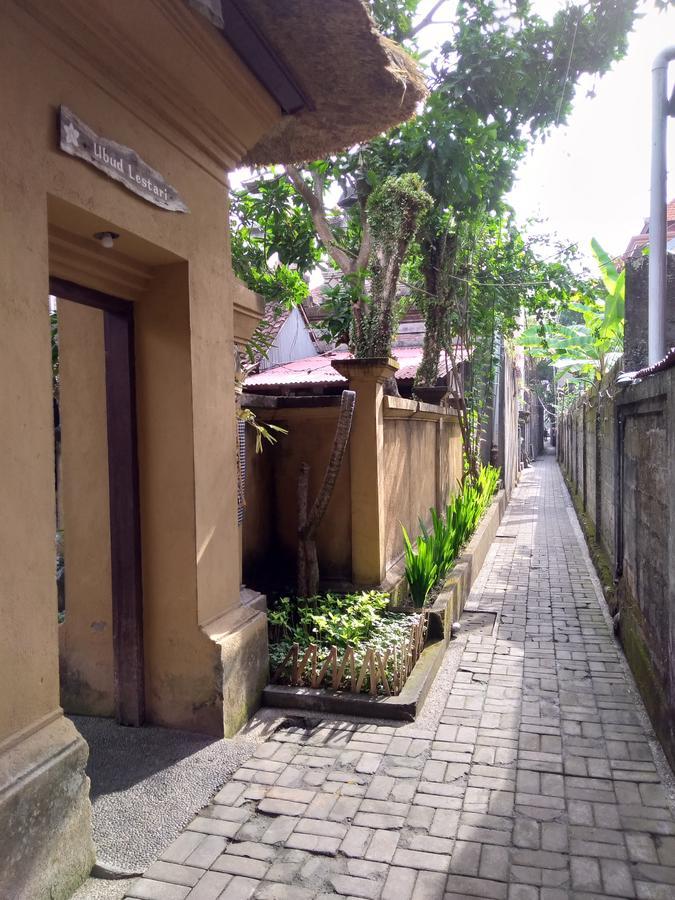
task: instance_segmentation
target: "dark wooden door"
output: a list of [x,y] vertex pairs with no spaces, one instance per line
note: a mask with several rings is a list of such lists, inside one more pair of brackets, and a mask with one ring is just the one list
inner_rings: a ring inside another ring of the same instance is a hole
[[134,320],[132,303],[58,278],[50,278],[50,293],[58,298],[103,310],[104,324],[111,555],[113,639],[116,718],[120,724],[138,726],[144,721],[145,706],[144,685],[143,618],[139,485],[138,476],[134,357]]

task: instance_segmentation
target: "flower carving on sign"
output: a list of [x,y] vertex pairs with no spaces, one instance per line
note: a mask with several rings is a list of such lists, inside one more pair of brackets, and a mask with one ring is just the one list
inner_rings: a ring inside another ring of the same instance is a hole
[[79,137],[79,132],[72,123],[67,123],[64,128],[64,135],[65,141],[69,144],[77,145]]

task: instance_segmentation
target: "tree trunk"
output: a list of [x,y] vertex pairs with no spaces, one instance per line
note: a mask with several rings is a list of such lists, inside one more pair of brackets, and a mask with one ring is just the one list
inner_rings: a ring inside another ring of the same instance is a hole
[[309,596],[308,588],[306,542],[302,536],[307,520],[309,478],[310,466],[304,461],[300,466],[297,491],[298,519],[298,540],[297,563],[297,590],[298,596],[303,597]]
[[341,407],[330,457],[321,486],[311,510],[308,515],[309,464],[302,462],[300,469],[298,489],[298,597],[312,596],[317,593],[319,584],[319,567],[314,535],[327,509],[343,460],[350,434],[356,395],[354,391],[346,390],[342,394]]

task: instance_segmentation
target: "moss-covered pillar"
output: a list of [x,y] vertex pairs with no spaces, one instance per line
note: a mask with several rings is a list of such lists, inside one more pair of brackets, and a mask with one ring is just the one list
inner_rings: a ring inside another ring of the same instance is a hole
[[357,393],[349,447],[351,502],[352,580],[355,586],[370,587],[378,585],[384,580],[386,563],[385,550],[384,441],[383,401],[384,396],[383,383],[394,374],[398,366],[395,360],[386,358],[335,360],[332,366],[349,381],[349,388]]

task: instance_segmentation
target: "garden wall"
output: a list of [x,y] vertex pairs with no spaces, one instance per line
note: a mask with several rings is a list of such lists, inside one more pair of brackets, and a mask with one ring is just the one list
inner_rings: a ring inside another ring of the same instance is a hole
[[587,529],[598,545],[600,562],[608,565],[604,580],[616,583],[615,596],[610,597],[612,612],[620,611],[620,637],[653,722],[671,762],[675,764],[675,367],[621,387],[615,384],[616,371],[600,387],[589,392],[559,418],[558,457],[576,495],[577,506],[587,517]]
[[429,508],[445,509],[450,495],[456,493],[458,480],[462,478],[462,443],[456,414],[443,408],[400,398],[385,397],[384,414],[385,542],[385,562],[387,570],[403,553],[402,523],[413,540],[418,535],[420,518],[426,525],[430,522]]
[[[300,464],[306,461],[310,466],[309,500],[311,505],[318,492],[329,460],[339,412],[339,398],[321,398],[254,398],[256,418],[288,429],[275,446],[264,443],[263,453],[255,453],[255,439],[251,428],[247,429],[246,452],[246,501],[242,537],[243,571],[245,584],[253,587],[266,589],[293,583],[297,545],[297,487]],[[349,460],[346,456],[325,515],[316,536],[322,578],[329,582],[349,581],[351,562],[351,513]]]
[[[419,531],[418,519],[429,522],[429,507],[445,505],[462,472],[461,435],[454,410],[381,394],[374,405],[362,403],[360,420],[355,416],[350,441],[333,495],[316,537],[322,583],[328,588],[381,585],[403,551],[401,522],[414,539]],[[316,497],[329,459],[339,411],[340,397],[248,397],[244,399],[260,421],[281,425],[289,430],[274,446],[265,445],[263,454],[255,454],[253,432],[248,428],[247,449],[246,505],[242,538],[243,571],[246,584],[262,591],[294,585],[297,538],[297,482],[301,462],[310,464],[310,507]],[[367,552],[368,560],[356,559],[355,547]]]

